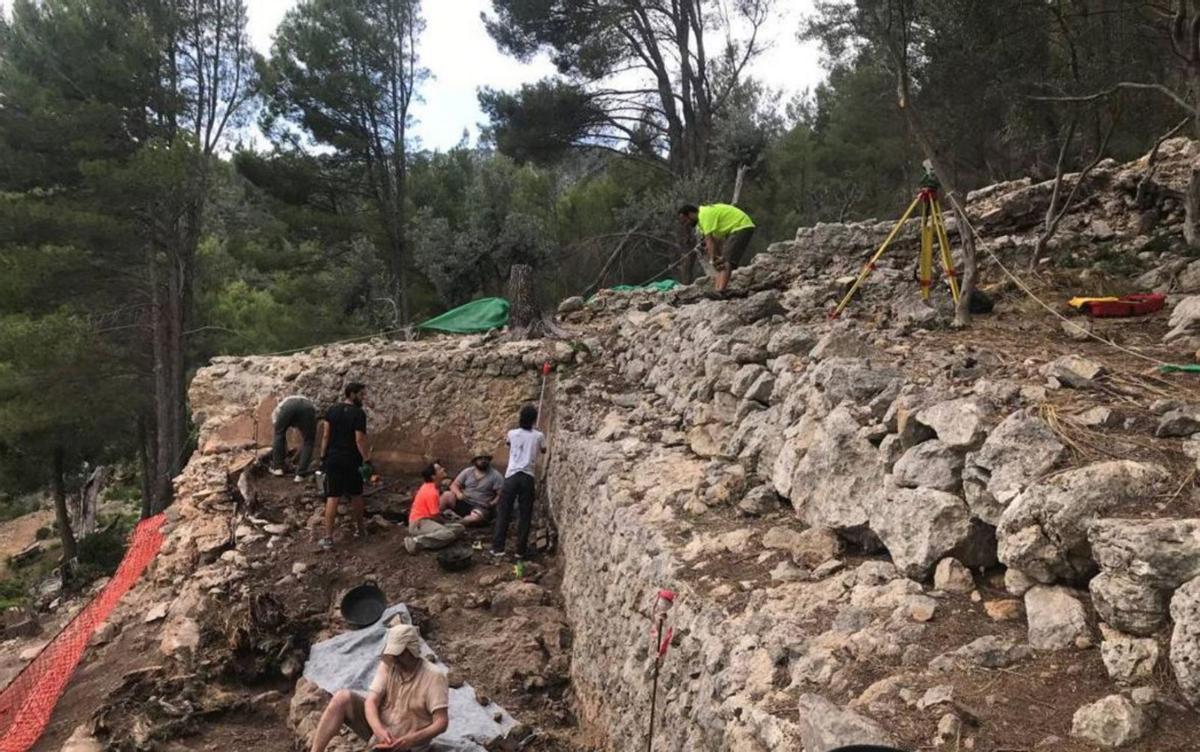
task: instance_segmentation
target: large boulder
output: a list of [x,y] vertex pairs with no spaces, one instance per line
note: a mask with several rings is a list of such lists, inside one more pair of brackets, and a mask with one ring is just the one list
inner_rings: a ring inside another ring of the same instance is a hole
[[1170,612],[1174,625],[1170,646],[1170,662],[1181,691],[1186,699],[1194,705],[1200,706],[1200,577],[1190,581],[1176,591],[1171,601]]
[[947,446],[959,449],[972,449],[978,447],[984,440],[987,434],[987,419],[991,412],[990,406],[984,401],[977,398],[963,398],[937,403],[921,410],[916,415],[917,422],[928,427],[936,434],[937,438]]
[[827,752],[850,745],[894,745],[892,737],[873,721],[848,709],[840,707],[818,695],[804,694],[798,699],[800,732],[805,752]]
[[1158,465],[1122,460],[1097,463],[1065,472],[1030,486],[1004,511],[997,529],[1000,560],[1008,566],[1017,568],[1039,581],[1048,584],[1061,580],[1072,581],[1090,576],[1095,570],[1087,537],[1088,529],[1098,517],[1124,504],[1141,501],[1154,493],[1160,483],[1168,480],[1168,472]]
[[924,487],[949,492],[958,492],[961,488],[961,478],[964,462],[962,454],[940,440],[936,439],[918,444],[903,454],[893,467],[894,482],[902,488],[915,488]]
[[1005,508],[1032,482],[1050,470],[1068,455],[1066,448],[1044,421],[1025,412],[1017,412],[1002,421],[990,435],[978,452],[968,455],[963,480],[964,494],[972,511],[976,516],[992,525],[997,525]]
[[1030,589],[1024,597],[1028,626],[1029,644],[1036,648],[1046,650],[1054,650],[1077,646],[1080,640],[1089,637],[1085,610],[1073,592],[1065,588],[1038,586]]
[[994,562],[994,543],[989,529],[974,520],[962,499],[951,494],[934,489],[892,489],[876,506],[871,518],[871,528],[887,548],[896,566],[905,576],[915,579],[925,579],[941,559],[952,556],[971,566],[984,566]]
[[877,449],[859,434],[860,427],[846,407],[839,407],[831,412],[820,425],[809,449],[798,463],[790,484],[792,501],[802,519],[811,527],[826,527],[842,533],[866,528],[870,520],[870,513],[875,497],[883,483],[883,470],[877,459]]
[[809,377],[811,385],[823,392],[832,407],[848,400],[855,403],[865,404],[900,378],[900,373],[892,368],[876,366],[864,359],[836,357],[825,360],[812,369]]
[[1106,518],[1098,520],[1091,526],[1088,535],[1094,559],[1103,571],[1122,575],[1156,588],[1173,589],[1194,578],[1200,577],[1200,519],[1159,519],[1155,520]]
[[1123,632],[1144,636],[1154,634],[1165,621],[1167,612],[1167,596],[1163,590],[1129,578],[1123,575],[1102,572],[1088,582],[1093,605],[1103,621]]

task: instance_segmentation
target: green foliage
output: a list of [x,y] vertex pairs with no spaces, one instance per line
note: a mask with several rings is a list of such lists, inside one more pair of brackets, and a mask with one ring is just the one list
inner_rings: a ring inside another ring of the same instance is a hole
[[22,580],[12,577],[0,578],[0,611],[15,607],[20,607],[24,605],[28,598],[28,590],[25,584]]
[[79,539],[76,562],[72,565],[71,582],[72,586],[80,589],[102,577],[110,576],[115,572],[123,558],[127,547],[127,537],[130,529],[127,524],[112,524],[93,534]]

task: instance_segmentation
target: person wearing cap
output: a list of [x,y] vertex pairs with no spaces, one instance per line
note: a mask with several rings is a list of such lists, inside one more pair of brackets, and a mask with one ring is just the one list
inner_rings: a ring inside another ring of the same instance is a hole
[[323,752],[345,724],[374,749],[384,749],[396,752],[419,752],[429,749],[429,743],[448,728],[449,687],[447,676],[421,657],[419,631],[412,625],[402,624],[390,628],[387,633],[380,663],[366,697],[344,688],[334,695],[319,721],[310,752]]
[[441,485],[447,474],[441,463],[435,460],[422,471],[424,482],[415,495],[409,514],[408,525],[408,535],[404,540],[404,547],[410,554],[422,549],[433,550],[447,547],[463,536],[466,528],[460,523],[449,519],[455,498],[451,491],[441,492]]
[[462,520],[462,524],[469,526],[483,525],[490,522],[494,508],[499,500],[504,481],[503,477],[491,464],[492,456],[486,448],[476,447],[473,451],[472,464],[461,471],[455,478],[450,487],[450,491],[454,498],[452,509]]

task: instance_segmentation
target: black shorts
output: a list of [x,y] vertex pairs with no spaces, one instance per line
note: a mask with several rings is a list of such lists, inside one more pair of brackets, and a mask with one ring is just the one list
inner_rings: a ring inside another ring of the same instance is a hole
[[453,507],[453,511],[462,518],[466,518],[475,511],[479,511],[483,513],[483,518],[486,520],[491,517],[491,510],[474,506],[465,500],[456,500]]
[[728,269],[738,268],[742,266],[746,251],[754,234],[755,227],[748,227],[730,234],[725,240],[721,249],[721,256]]
[[359,496],[363,495],[364,482],[359,469],[361,463],[352,458],[338,458],[330,457],[326,463],[326,498],[334,498]]

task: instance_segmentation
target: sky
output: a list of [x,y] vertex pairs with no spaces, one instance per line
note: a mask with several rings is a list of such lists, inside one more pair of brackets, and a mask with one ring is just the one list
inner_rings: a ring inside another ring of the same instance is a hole
[[[508,90],[555,73],[552,65],[545,56],[525,64],[501,53],[487,34],[479,14],[491,10],[491,0],[427,0],[422,5],[427,25],[418,50],[423,64],[433,74],[422,90],[423,101],[414,105],[415,134],[423,148],[445,150],[458,144],[466,128],[473,143],[478,135],[478,124],[485,119],[478,106],[476,92],[481,85]],[[755,61],[751,73],[782,94],[778,101],[785,104],[793,95],[816,85],[823,77],[816,45],[799,43],[795,36],[802,14],[811,9],[812,0],[776,0],[777,13],[763,31],[770,47]],[[248,0],[249,30],[253,44],[260,52],[268,53],[275,28],[295,0]]]

